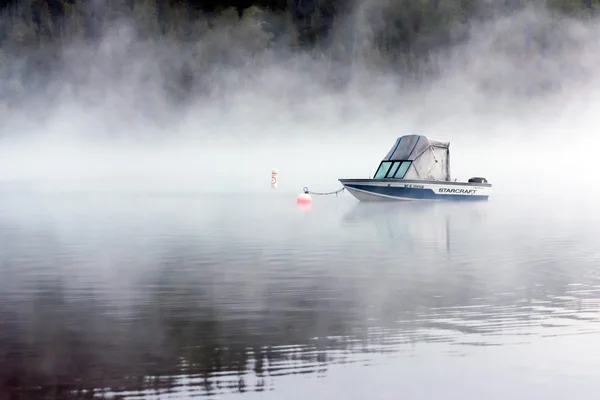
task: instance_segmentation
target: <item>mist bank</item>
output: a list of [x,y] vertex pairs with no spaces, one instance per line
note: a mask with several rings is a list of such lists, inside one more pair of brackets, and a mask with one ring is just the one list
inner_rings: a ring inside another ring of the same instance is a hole
[[[50,100],[59,104],[66,97],[94,106],[107,99],[119,106],[119,99],[110,97],[113,89],[126,85],[128,105],[146,110],[146,118],[163,121],[174,106],[177,110],[201,99],[225,102],[235,93],[269,85],[273,89],[260,95],[284,97],[291,90],[293,100],[318,98],[321,94],[343,91],[360,83],[371,88],[391,84],[389,77],[393,77],[394,89],[422,91],[422,86],[468,68],[480,67],[479,76],[469,76],[483,95],[533,96],[554,93],[569,80],[583,81],[592,73],[583,66],[566,68],[561,58],[580,52],[595,19],[597,5],[581,0],[473,2],[459,0],[437,1],[374,0],[357,2],[346,0],[287,2],[264,2],[244,8],[216,8],[208,3],[116,0],[105,2],[23,0],[3,10],[0,19],[0,56],[3,109],[25,104],[40,113]],[[138,107],[153,101],[152,107]]]
[[519,190],[539,190],[543,180],[552,191],[555,180],[571,177],[565,164],[575,165],[586,182],[594,172],[594,146],[598,121],[595,111],[600,54],[599,33],[593,8],[558,7],[556,2],[477,3],[471,2],[385,2],[376,0],[352,3],[322,2],[325,12],[309,1],[301,2],[306,9],[254,7],[211,12],[189,6],[176,7],[152,1],[131,3],[116,0],[109,2],[22,3],[3,11],[0,22],[0,180],[29,179],[145,179],[157,187],[167,182],[186,188],[190,182],[212,190],[235,187],[269,189],[270,168],[280,168],[282,187],[330,191],[340,177],[368,177],[398,135],[418,133],[453,142],[452,177],[484,176],[502,186],[520,185]]

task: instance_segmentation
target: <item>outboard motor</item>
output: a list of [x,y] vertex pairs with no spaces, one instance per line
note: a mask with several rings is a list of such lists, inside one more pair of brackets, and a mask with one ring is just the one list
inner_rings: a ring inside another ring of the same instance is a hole
[[469,183],[488,183],[487,179],[483,177],[473,177],[468,180]]

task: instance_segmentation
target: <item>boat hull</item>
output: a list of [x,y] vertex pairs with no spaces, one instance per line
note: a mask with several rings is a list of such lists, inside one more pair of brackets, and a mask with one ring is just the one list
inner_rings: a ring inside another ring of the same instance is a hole
[[356,198],[360,201],[368,202],[377,201],[487,201],[492,190],[490,184],[479,183],[432,181],[406,180],[390,179],[339,179],[343,186]]

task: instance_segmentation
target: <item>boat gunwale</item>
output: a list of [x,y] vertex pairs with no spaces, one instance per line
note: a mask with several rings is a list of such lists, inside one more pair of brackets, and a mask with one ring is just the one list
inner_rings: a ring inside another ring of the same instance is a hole
[[385,183],[396,183],[419,184],[425,184],[448,185],[474,186],[487,187],[492,187],[492,184],[488,183],[471,182],[449,181],[418,180],[410,180],[390,178],[382,178],[378,179],[368,178],[341,178],[337,179],[343,184],[350,183],[364,183],[368,182]]

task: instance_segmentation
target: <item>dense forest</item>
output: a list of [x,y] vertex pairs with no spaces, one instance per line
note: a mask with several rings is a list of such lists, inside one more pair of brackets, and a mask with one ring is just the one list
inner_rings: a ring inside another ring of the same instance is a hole
[[[83,58],[83,48],[88,48],[124,23],[133,31],[137,45],[144,43],[146,50],[169,49],[169,54],[161,63],[162,75],[168,77],[166,91],[179,100],[184,100],[195,92],[206,90],[205,77],[221,65],[236,66],[257,65],[291,55],[302,54],[314,60],[324,60],[344,66],[360,61],[370,70],[377,69],[390,70],[413,79],[426,78],[436,72],[430,61],[431,56],[451,49],[469,39],[472,25],[529,7],[537,7],[558,18],[566,17],[582,20],[594,17],[600,8],[600,0],[292,0],[235,1],[130,0],[17,0],[4,2],[0,19],[0,78],[8,73],[2,69],[18,59],[20,77],[36,74],[38,79],[20,79],[38,84],[64,65],[64,48],[77,48]],[[344,68],[336,68],[335,73],[324,78],[335,85],[344,80]],[[3,88],[5,103],[19,98],[14,87]],[[540,38],[542,47],[547,39]],[[175,56],[174,48],[181,49]]]
[[356,27],[358,16],[367,17],[359,23],[369,25],[373,31],[373,46],[390,54],[405,53],[411,51],[426,52],[438,46],[446,46],[464,38],[464,29],[459,29],[471,21],[489,18],[532,5],[544,7],[552,11],[581,18],[594,16],[600,8],[600,0],[371,0],[365,1],[343,0],[267,0],[260,1],[174,0],[4,0],[2,4],[0,31],[0,42],[3,49],[26,46],[41,46],[53,41],[67,41],[81,38],[92,39],[98,37],[108,25],[121,18],[131,19],[144,34],[161,35],[182,40],[199,40],[212,28],[227,24],[241,28],[244,24],[261,28],[253,33],[263,38],[263,45],[267,46],[282,35],[292,33],[294,45],[306,47],[325,46],[331,43],[331,35],[342,23]]

